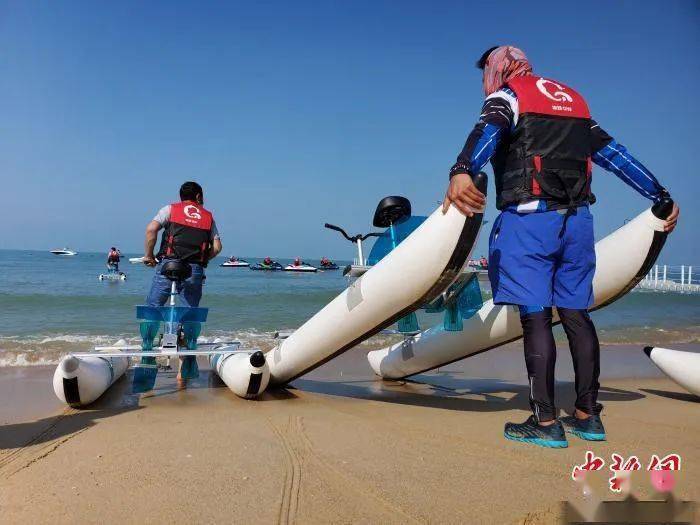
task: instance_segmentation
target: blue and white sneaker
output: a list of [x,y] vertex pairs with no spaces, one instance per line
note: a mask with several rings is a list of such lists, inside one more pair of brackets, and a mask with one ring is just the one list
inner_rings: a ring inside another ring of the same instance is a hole
[[567,448],[568,444],[564,430],[561,423],[557,420],[554,424],[546,426],[539,425],[535,417],[531,416],[523,423],[506,423],[504,431],[504,436],[510,440],[528,443],[548,448]]
[[572,434],[582,439],[590,441],[606,441],[606,432],[599,415],[592,415],[585,419],[579,419],[572,415],[559,418],[564,428],[565,432]]

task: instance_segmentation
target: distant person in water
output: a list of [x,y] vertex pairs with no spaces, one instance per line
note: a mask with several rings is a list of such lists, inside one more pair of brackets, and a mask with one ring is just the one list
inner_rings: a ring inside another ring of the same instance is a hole
[[115,272],[119,272],[119,265],[121,253],[117,248],[113,246],[108,253],[107,261],[107,265],[108,269]]
[[[670,206],[670,196],[654,175],[592,119],[586,101],[573,89],[560,82],[536,75],[523,51],[513,46],[501,46],[488,49],[476,63],[483,72],[484,102],[479,120],[450,171],[450,181],[443,207],[445,212],[452,203],[469,217],[485,205],[485,198],[471,179],[491,160],[495,177],[496,205],[501,212],[494,223],[489,242],[489,275],[495,304],[518,305],[523,330],[525,359],[529,382],[530,405],[533,413],[524,423],[507,423],[504,432],[506,438],[547,447],[567,447],[565,432],[590,440],[605,440],[606,433],[599,415],[603,407],[598,402],[600,355],[598,337],[587,310],[593,303],[592,281],[596,265],[592,217],[589,208],[596,200],[591,190],[592,164],[596,164],[613,173],[647,199]],[[554,399],[555,343],[552,332],[553,306],[557,310],[568,339],[574,365],[577,398],[573,415],[559,419]],[[674,205],[663,229],[669,233],[675,228],[679,213],[678,206]]]
[[[162,306],[168,301],[170,290],[170,283],[160,272],[163,262],[169,259],[176,259],[188,263],[192,270],[191,276],[180,285],[180,303],[185,306],[198,307],[202,294],[202,288],[205,277],[205,269],[209,261],[221,252],[222,245],[212,213],[203,207],[204,199],[202,187],[195,182],[184,182],[179,191],[180,201],[162,207],[146,228],[144,264],[157,267],[146,303],[151,306]],[[158,233],[162,228],[163,232],[157,257],[160,262],[156,261],[154,250]]]

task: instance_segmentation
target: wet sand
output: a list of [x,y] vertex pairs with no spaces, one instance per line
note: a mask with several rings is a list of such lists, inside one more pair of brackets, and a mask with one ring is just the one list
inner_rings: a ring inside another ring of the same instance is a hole
[[[615,347],[604,349],[601,395],[609,442],[592,444],[572,438],[567,450],[546,450],[507,441],[501,437],[504,421],[523,421],[529,412],[520,345],[514,344],[405,381],[384,382],[369,376],[363,349],[355,349],[282,390],[269,391],[258,401],[239,400],[207,370],[185,390],[178,390],[172,373],[161,373],[154,391],[140,397],[130,393],[130,375],[124,377],[98,402],[81,411],[59,407],[50,386],[52,368],[0,369],[0,509],[1,521],[41,523],[97,522],[320,523],[557,523],[560,500],[581,500],[580,488],[570,480],[572,465],[583,462],[586,449],[608,459],[612,452],[638,455],[644,464],[652,454],[680,453],[684,469],[674,494],[677,499],[700,499],[700,401],[660,375],[639,348]],[[560,353],[557,392],[559,406],[568,410],[573,402],[570,362],[565,348]],[[650,487],[640,478],[636,492],[639,497],[651,497]]]

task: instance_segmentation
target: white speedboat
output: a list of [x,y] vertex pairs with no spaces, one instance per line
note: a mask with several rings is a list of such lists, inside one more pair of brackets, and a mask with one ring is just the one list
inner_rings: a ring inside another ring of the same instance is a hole
[[315,267],[306,263],[302,262],[302,263],[298,265],[290,264],[284,267],[284,271],[291,272],[310,273],[319,271],[317,270],[319,269]]
[[220,265],[222,267],[249,267],[250,263],[244,260],[235,258],[232,257]]
[[144,257],[142,256],[140,257],[135,257],[129,258],[129,262],[132,264],[139,264],[143,263]]
[[64,249],[55,249],[50,251],[50,254],[51,253],[58,256],[74,256],[78,254],[78,252],[71,250],[67,248],[62,248]]

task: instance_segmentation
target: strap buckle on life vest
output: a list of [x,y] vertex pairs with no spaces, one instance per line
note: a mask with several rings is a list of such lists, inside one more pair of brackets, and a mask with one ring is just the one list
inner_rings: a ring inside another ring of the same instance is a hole
[[[541,195],[542,191],[539,183],[535,175],[532,178],[532,191],[533,195],[537,196]],[[542,161],[541,156],[537,155],[533,157],[533,162],[536,174],[540,174],[542,169]]]
[[173,245],[174,239],[174,235],[170,234],[167,239],[167,244],[166,255],[169,256],[174,254]]
[[590,194],[591,190],[592,174],[592,159],[589,155],[586,160],[587,165],[586,174],[586,194]]

